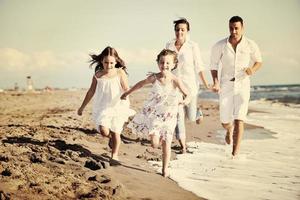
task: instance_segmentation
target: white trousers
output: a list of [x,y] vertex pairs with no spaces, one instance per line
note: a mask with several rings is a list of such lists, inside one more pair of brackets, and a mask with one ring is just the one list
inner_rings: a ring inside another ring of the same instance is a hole
[[249,87],[245,87],[244,89],[239,88],[238,92],[232,87],[227,85],[227,86],[221,88],[219,99],[220,119],[222,123],[230,123],[234,121],[235,120],[240,120],[245,121],[248,110],[248,105],[250,98],[250,89]]

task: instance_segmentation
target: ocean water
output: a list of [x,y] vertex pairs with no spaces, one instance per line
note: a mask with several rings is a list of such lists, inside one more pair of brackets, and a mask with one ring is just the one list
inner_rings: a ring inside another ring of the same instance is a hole
[[[274,102],[289,103],[296,104],[300,104],[300,87],[299,83],[294,85],[269,85],[263,86],[265,85],[257,86],[252,86],[251,89],[251,101],[256,100],[266,100]],[[218,95],[214,93],[207,91],[204,90],[199,93],[199,97],[203,99],[218,99]]]
[[[170,164],[170,178],[177,182],[181,187],[192,192],[201,197],[214,200],[253,199],[274,199],[283,200],[300,199],[300,105],[294,100],[300,97],[283,97],[284,101],[273,98],[268,99],[268,94],[274,94],[275,91],[262,91],[258,95],[263,96],[251,101],[249,105],[250,109],[255,111],[249,114],[246,123],[255,125],[265,128],[249,129],[245,130],[245,136],[243,139],[239,156],[233,160],[231,157],[231,146],[199,142],[192,142],[188,143],[188,147],[192,154],[178,155]],[[220,130],[216,133],[218,139],[224,140],[225,134],[225,130]],[[152,162],[153,166],[157,166],[158,163]],[[293,99],[288,102],[287,99]]]

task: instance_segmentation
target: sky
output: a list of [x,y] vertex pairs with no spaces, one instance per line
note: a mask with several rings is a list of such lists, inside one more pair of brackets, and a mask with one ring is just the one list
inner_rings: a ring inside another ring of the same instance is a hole
[[174,32],[173,21],[181,17],[187,18],[191,25],[190,38],[199,44],[206,69],[206,77],[211,82],[209,64],[211,47],[218,41],[229,35],[228,20],[235,15],[239,15],[244,19],[245,35],[257,43],[262,53],[263,59],[263,66],[251,79],[253,85],[288,84],[300,84],[299,76],[300,72],[300,0],[228,0],[224,1],[214,0],[84,0],[0,0],[0,88],[4,89],[13,88],[16,83],[21,88],[26,86],[26,76],[31,76],[36,88],[52,87],[65,88],[73,87],[80,88],[89,88],[94,70],[89,67],[89,54],[93,53],[98,54],[107,46],[115,47],[120,56],[126,63],[129,74],[129,81],[131,85],[144,78],[149,71],[159,71],[155,60],[157,55],[165,46],[166,42],[174,38]]

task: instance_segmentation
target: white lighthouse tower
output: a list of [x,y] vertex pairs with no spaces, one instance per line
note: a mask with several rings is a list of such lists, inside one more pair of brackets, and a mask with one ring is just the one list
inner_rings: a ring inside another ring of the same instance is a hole
[[31,76],[27,76],[27,91],[29,92],[33,92],[34,90],[33,86],[33,82],[31,78]]

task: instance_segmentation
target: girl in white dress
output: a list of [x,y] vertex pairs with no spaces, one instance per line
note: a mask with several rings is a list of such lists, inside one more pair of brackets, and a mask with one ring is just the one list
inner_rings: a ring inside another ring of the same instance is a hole
[[[163,163],[162,174],[164,177],[168,176],[167,166],[170,160],[171,150],[171,143],[177,120],[178,108],[179,104],[187,104],[189,100],[187,90],[183,84],[176,76],[171,73],[171,70],[175,68],[177,63],[177,56],[176,52],[165,49],[158,54],[156,62],[157,61],[160,72],[158,73],[154,73],[145,79],[139,82],[121,96],[121,99],[125,99],[131,93],[147,84],[153,84],[148,99],[144,104],[144,106],[140,113],[136,114],[132,121],[129,123],[128,127],[132,129],[133,132],[141,136],[149,136],[151,140],[152,146],[154,148],[158,146],[160,142],[162,143]],[[179,98],[177,87],[185,98]]]
[[[92,116],[98,130],[102,136],[110,138],[110,141],[112,150],[111,159],[114,161],[118,161],[118,153],[121,141],[120,136],[123,128],[124,122],[128,120],[128,117],[135,114],[135,112],[129,108],[129,100],[120,100],[121,94],[128,90],[128,83],[124,61],[119,57],[117,51],[111,47],[107,47],[98,55],[91,55],[91,65],[96,64],[95,75],[93,76],[91,85],[85,97],[81,106],[78,110],[78,115],[82,115],[83,110],[94,95],[95,94]],[[115,163],[117,162],[110,162]]]

